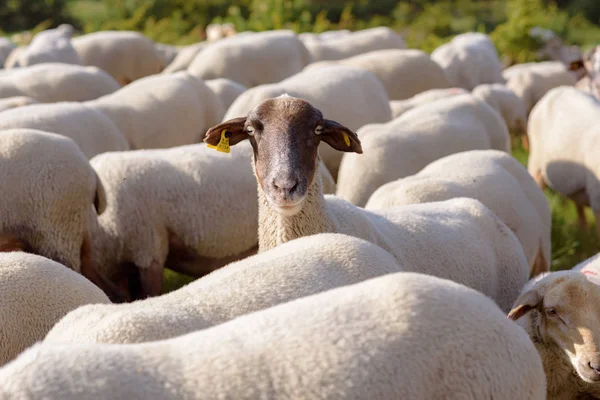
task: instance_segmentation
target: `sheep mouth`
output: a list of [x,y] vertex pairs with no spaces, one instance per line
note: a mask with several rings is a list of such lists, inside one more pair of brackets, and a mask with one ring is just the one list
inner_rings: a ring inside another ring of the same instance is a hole
[[577,372],[577,373],[581,379],[587,383],[593,384],[597,384],[600,380],[600,374],[595,372],[591,373],[585,373],[580,370],[580,368],[576,368]]
[[292,216],[298,214],[301,210],[304,203],[305,197],[303,197],[299,200],[293,203],[289,202],[281,203],[283,202],[278,202],[272,199],[267,195],[266,197],[270,207],[278,213],[284,216]]

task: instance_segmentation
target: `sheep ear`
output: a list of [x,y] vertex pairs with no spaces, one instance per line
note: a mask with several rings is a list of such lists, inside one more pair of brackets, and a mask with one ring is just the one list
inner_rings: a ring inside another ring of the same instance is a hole
[[534,288],[520,296],[515,303],[515,305],[508,315],[508,318],[515,321],[519,319],[526,314],[532,310],[538,308],[542,301],[543,297],[537,289]]
[[321,135],[321,140],[329,144],[333,148],[339,151],[348,152],[353,152],[362,154],[362,147],[357,135],[349,129],[335,121],[329,120],[324,120],[322,124],[323,131]]
[[584,67],[584,63],[583,60],[579,60],[571,62],[570,63],[568,69],[570,71],[576,71]]
[[249,138],[249,135],[244,131],[244,127],[247,117],[239,117],[227,121],[213,127],[208,130],[204,139],[204,142],[215,147],[221,139],[221,132],[225,130],[232,134],[229,138],[229,145],[234,145]]

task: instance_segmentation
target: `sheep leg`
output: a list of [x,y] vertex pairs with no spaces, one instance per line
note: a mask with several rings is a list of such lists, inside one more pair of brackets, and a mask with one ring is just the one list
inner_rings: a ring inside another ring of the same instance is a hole
[[533,264],[531,268],[531,271],[530,278],[532,278],[540,274],[548,271],[548,267],[547,262],[544,256],[542,247],[540,242],[540,245],[536,257]]
[[522,134],[521,137],[521,142],[524,149],[528,151],[530,150],[529,144],[529,140],[527,134]]
[[581,204],[576,204],[576,209],[578,217],[579,224],[581,228],[585,231],[589,230],[588,229],[588,226],[585,214],[585,211],[584,206],[580,205]]
[[138,268],[140,283],[140,294],[139,298],[143,298],[162,295],[163,275],[163,266],[160,262],[153,261],[148,267],[142,268]]
[[9,234],[5,234],[0,236],[0,252],[16,252],[21,251],[26,252],[28,246],[22,241],[15,236]]
[[541,190],[545,190],[547,187],[547,186],[543,177],[543,175],[540,168],[531,174],[534,180],[538,186]]
[[589,198],[585,189],[582,189],[568,196],[575,203],[576,207],[577,214],[580,227],[585,231],[589,230],[588,229],[588,225],[585,214],[585,207],[589,205]]

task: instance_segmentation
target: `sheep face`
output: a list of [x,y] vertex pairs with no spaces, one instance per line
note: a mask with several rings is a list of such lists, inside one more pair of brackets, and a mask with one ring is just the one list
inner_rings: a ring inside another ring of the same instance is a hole
[[509,318],[516,320],[531,312],[531,330],[534,334],[533,341],[558,349],[557,353],[567,362],[569,362],[582,380],[588,383],[600,384],[600,287],[588,280],[584,274],[577,272],[551,274],[537,282],[532,288],[521,296],[515,304],[515,308],[509,313]]
[[222,139],[222,135],[228,135],[230,146],[249,138],[254,151],[254,166],[259,185],[270,205],[274,210],[283,215],[294,215],[301,210],[309,188],[313,181],[318,164],[318,146],[322,140],[339,151],[363,153],[357,135],[337,122],[325,119],[320,111],[304,100],[285,96],[279,98],[265,100],[249,113],[247,117],[238,118],[225,122],[210,129],[207,133],[205,142],[211,145],[216,145]]

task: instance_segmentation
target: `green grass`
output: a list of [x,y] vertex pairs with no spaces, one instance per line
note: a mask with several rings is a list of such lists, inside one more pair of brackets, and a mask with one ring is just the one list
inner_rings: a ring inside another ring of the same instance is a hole
[[[593,213],[587,208],[586,214],[589,225],[589,231],[583,231],[579,225],[576,210],[573,202],[550,189],[546,189],[545,194],[552,211],[552,262],[551,267],[554,271],[559,270],[570,269],[578,263],[598,253],[600,249],[600,241],[595,232],[595,221]],[[525,166],[527,165],[528,153],[520,144],[517,140],[513,140],[513,149],[512,153],[515,158]]]

